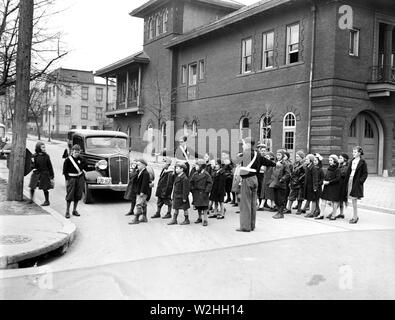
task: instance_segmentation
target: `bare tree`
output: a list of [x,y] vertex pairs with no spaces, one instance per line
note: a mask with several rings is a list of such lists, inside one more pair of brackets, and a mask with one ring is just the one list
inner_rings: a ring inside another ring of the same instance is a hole
[[31,54],[33,27],[34,0],[22,0],[19,9],[20,11],[18,33],[18,45],[16,61],[16,78],[15,101],[15,114],[13,118],[13,128],[12,151],[10,155],[10,162],[7,198],[10,201],[23,201],[23,187],[25,167],[25,157],[27,130],[27,119],[29,103],[29,90],[31,71],[30,73],[31,61]]
[[40,125],[41,127],[40,121],[43,115],[47,108],[45,101],[46,91],[42,83],[37,81],[32,81],[30,88],[30,103],[29,108],[28,119],[34,121],[36,125],[37,131],[38,140],[41,140],[41,134]]

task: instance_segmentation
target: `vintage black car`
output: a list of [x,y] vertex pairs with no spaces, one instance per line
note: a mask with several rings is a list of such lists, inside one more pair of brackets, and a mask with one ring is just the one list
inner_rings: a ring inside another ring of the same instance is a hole
[[0,159],[6,158],[7,155],[10,154],[11,150],[11,142],[7,136],[6,135],[6,126],[0,123]]
[[117,131],[89,130],[83,129],[80,130],[76,129],[68,132],[67,138],[68,148],[63,155],[63,159],[69,156],[72,146],[77,144],[81,147],[81,151],[80,155],[87,161],[87,171],[85,174],[85,185],[83,201],[88,204],[94,202],[95,190],[106,189],[123,192],[125,191],[129,180],[129,168],[130,164],[129,155],[128,136],[124,133]]

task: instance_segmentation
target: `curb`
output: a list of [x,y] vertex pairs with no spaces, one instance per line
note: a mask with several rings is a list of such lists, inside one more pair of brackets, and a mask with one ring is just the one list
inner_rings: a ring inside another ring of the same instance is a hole
[[[64,234],[64,238],[44,247],[40,247],[29,251],[14,255],[10,255],[2,257],[0,257],[0,269],[13,269],[18,268],[18,264],[23,261],[43,255],[56,250],[62,247],[62,254],[66,253],[68,249],[74,240],[76,232],[76,228],[75,224],[65,219],[65,218],[52,208],[42,207],[42,209],[46,211],[56,220],[61,223],[62,229],[56,233]],[[28,193],[25,191],[23,191],[24,196],[29,197]]]

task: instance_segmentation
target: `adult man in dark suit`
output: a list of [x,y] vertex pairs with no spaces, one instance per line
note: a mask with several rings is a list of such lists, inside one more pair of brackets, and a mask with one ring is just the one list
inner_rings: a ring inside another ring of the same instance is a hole
[[[139,172],[137,179],[136,186],[137,197],[136,198],[136,213],[133,221],[128,224],[138,224],[141,222],[148,222],[147,217],[147,200],[150,190],[149,183],[150,185],[150,175],[146,169],[147,163],[145,159],[136,160]],[[142,218],[140,220],[139,218],[141,214]]]

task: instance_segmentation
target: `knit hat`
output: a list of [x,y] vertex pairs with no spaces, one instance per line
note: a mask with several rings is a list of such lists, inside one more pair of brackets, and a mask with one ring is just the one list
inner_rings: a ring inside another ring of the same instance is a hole
[[339,161],[338,156],[334,154],[333,154],[328,157],[333,159],[335,163],[338,163]]
[[285,150],[284,155],[286,155],[288,160],[290,159],[290,153],[286,151]]
[[136,159],[136,162],[139,162],[145,165],[146,167],[148,165],[147,161],[145,159],[141,158],[142,159]]
[[305,157],[305,152],[304,154],[303,150],[300,150],[296,152],[296,155],[300,155],[298,156],[302,159],[306,158]]
[[308,156],[307,154],[305,158],[310,160],[311,163],[314,161],[315,157],[313,154],[308,154]]
[[179,167],[183,169],[184,170],[188,169],[187,168],[187,166],[182,162],[177,162],[175,165],[175,167]]
[[276,152],[276,154],[280,153],[282,155],[282,159],[283,158],[286,151],[283,149],[278,149]]
[[347,160],[348,162],[349,158],[348,154],[344,153],[343,154],[339,155],[343,157],[346,162]]
[[172,162],[172,161],[169,157],[165,157],[164,159],[163,157],[163,162],[165,162],[167,164],[171,164]]

